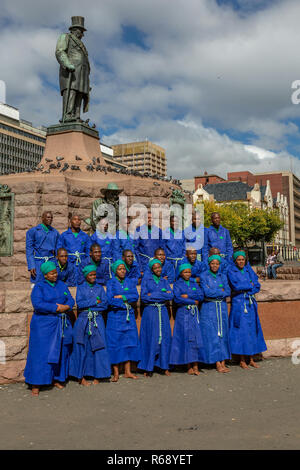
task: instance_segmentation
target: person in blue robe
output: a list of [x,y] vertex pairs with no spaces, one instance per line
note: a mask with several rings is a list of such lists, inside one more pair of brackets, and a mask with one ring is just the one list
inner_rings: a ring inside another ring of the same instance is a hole
[[95,265],[96,271],[96,282],[102,285],[106,285],[107,281],[111,278],[110,270],[108,261],[102,259],[102,254],[100,246],[95,242],[90,248],[89,256],[83,260],[79,267],[77,281],[77,286],[85,282],[85,277],[83,273],[83,269],[88,265]]
[[[172,285],[175,280],[175,271],[174,267],[172,263],[166,259],[166,255],[164,249],[162,248],[157,248],[154,254],[154,258],[158,259],[161,263],[162,269],[161,277],[165,279]],[[148,264],[146,268],[145,269],[144,276],[142,277],[148,277],[152,278],[153,274],[151,269]]]
[[66,231],[61,234],[58,240],[57,249],[61,248],[65,248],[68,253],[68,260],[72,263],[75,268],[76,276],[76,282],[81,262],[88,257],[89,253],[90,238],[87,234],[80,229],[81,223],[81,218],[77,215],[73,215],[70,221],[70,228]]
[[49,261],[41,264],[41,271],[44,275],[44,279],[36,283],[31,294],[31,299],[34,310],[30,325],[30,332],[28,354],[24,372],[25,382],[32,386],[32,395],[38,396],[41,385],[50,385],[52,384],[58,388],[63,388],[69,374],[69,361],[72,345],[72,326],[68,315],[71,311],[74,305],[74,301],[65,283],[61,281],[57,280],[58,274],[54,262]]
[[113,382],[117,382],[119,378],[119,364],[124,363],[125,372],[123,377],[135,379],[138,377],[131,372],[131,361],[138,362],[140,359],[140,347],[134,309],[133,306],[138,300],[139,296],[136,286],[135,279],[130,279],[126,277],[126,268],[123,260],[118,260],[113,263],[112,268],[114,274],[113,278],[108,281],[107,286],[108,312],[106,330],[108,348],[111,362],[113,366]]
[[173,264],[175,271],[177,267],[178,263],[182,262],[185,255],[185,240],[184,231],[179,229],[179,220],[177,216],[173,215],[170,218],[170,227],[162,232],[162,236],[164,243],[164,248],[167,260]]
[[[227,272],[231,265],[231,259],[228,259],[222,258],[222,262],[220,263],[219,272],[220,273],[227,275]],[[215,255],[221,256],[219,248],[215,247],[211,247],[209,251],[209,257]],[[204,268],[203,266],[203,270],[208,270],[210,269],[209,265],[208,260],[207,260],[203,262]]]
[[[58,274],[58,280],[65,282],[68,287],[72,287],[76,286],[76,274],[74,266],[72,263],[68,263],[68,255],[67,250],[63,248],[59,248],[57,251],[57,255],[53,262],[55,263]],[[44,274],[40,273],[38,280],[39,281],[43,279],[43,275]]]
[[103,312],[106,311],[108,305],[106,294],[103,287],[96,282],[96,273],[95,264],[85,266],[83,273],[85,277],[85,282],[77,287],[76,300],[78,316],[74,326],[73,335],[73,349],[70,361],[70,376],[76,377],[81,385],[87,386],[91,385],[89,378],[93,379],[93,384],[98,384],[100,379],[110,378],[111,374],[111,365],[107,346],[105,326],[103,318]]
[[192,246],[194,245],[187,245],[186,254],[186,255],[183,259],[178,265],[176,270],[176,274],[175,276],[177,280],[180,276],[180,266],[187,263],[191,265],[191,279],[194,280],[199,283],[200,281],[200,275],[206,268],[206,264],[203,262],[198,260],[197,257],[197,250]]
[[229,231],[220,224],[220,216],[218,212],[214,212],[211,217],[211,221],[212,223],[210,227],[206,229],[206,233],[204,245],[203,250],[203,259],[205,262],[208,258],[210,248],[215,247],[219,248],[220,252],[220,256],[227,261],[232,257],[233,253],[233,248],[231,239]]
[[179,265],[180,278],[173,285],[174,301],[177,307],[170,354],[170,365],[187,365],[188,374],[193,375],[200,375],[198,363],[201,359],[202,355],[201,351],[203,347],[202,337],[200,327],[200,317],[198,308],[199,304],[203,299],[203,292],[195,280],[191,278],[192,267],[189,263]]
[[184,232],[186,247],[189,246],[193,249],[196,249],[197,253],[197,261],[203,261],[203,248],[205,243],[206,233],[206,229],[201,221],[200,213],[197,211],[192,212],[192,224],[185,228]]
[[249,360],[249,365],[257,368],[258,366],[253,358],[254,355],[267,350],[258,314],[257,303],[255,295],[260,289],[260,284],[258,281],[258,277],[251,267],[247,269],[245,268],[246,256],[245,251],[238,251],[234,253],[235,266],[228,271],[228,276],[229,284],[232,290],[231,299],[231,307],[229,319],[229,336],[230,346],[232,354],[240,355],[240,366],[244,369],[248,369],[247,360]]
[[134,256],[134,261],[138,266],[138,270],[139,268],[136,252],[136,243],[133,234],[129,234],[129,219],[127,216],[123,216],[119,222],[119,230],[117,230],[112,243],[112,251],[113,261],[115,261],[122,258],[124,251],[130,250]]
[[142,279],[141,288],[141,300],[145,306],[142,315],[140,331],[141,359],[137,368],[144,370],[144,376],[151,376],[155,366],[164,371],[165,375],[170,376],[169,364],[171,341],[171,330],[169,317],[166,302],[173,300],[173,293],[169,282],[161,276],[162,269],[161,263],[158,259],[154,259],[149,262],[152,273],[152,278],[146,277]]
[[136,285],[138,284],[141,277],[141,273],[138,264],[134,259],[134,255],[132,251],[128,249],[123,251],[122,255],[122,259],[124,262],[126,269],[126,278],[133,279]]
[[146,223],[138,227],[137,228],[134,235],[135,243],[135,248],[141,272],[143,274],[147,267],[149,262],[154,256],[155,250],[158,248],[164,248],[164,244],[162,238],[162,233],[161,229],[154,225],[152,220],[152,216],[150,211],[148,211],[147,225]]
[[101,249],[102,259],[106,261],[109,266],[110,276],[111,278],[111,265],[113,261],[113,249],[114,235],[108,232],[108,223],[105,217],[98,222],[96,231],[91,235],[89,244],[89,248],[95,243],[99,245]]
[[40,272],[40,265],[49,260],[54,260],[57,248],[59,236],[59,232],[51,226],[53,219],[53,215],[51,211],[47,211],[42,214],[42,223],[30,229],[26,233],[26,254],[28,269],[30,272],[30,280],[33,284],[39,279],[43,279],[43,276]]
[[200,311],[200,327],[204,346],[203,355],[201,362],[208,364],[216,363],[216,371],[223,373],[231,371],[225,364],[225,360],[231,359],[228,332],[228,313],[226,301],[226,297],[230,297],[230,288],[227,280],[227,276],[219,272],[219,268],[222,258],[217,255],[212,255],[208,260],[210,269],[201,273],[200,278],[200,286],[203,290],[204,296]]

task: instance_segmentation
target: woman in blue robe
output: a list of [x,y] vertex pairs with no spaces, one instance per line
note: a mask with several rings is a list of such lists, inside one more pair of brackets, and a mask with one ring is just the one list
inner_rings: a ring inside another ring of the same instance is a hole
[[232,293],[231,307],[229,319],[229,336],[230,346],[232,354],[240,355],[240,366],[244,369],[248,369],[246,357],[249,356],[249,364],[255,368],[259,367],[254,361],[253,356],[267,350],[257,310],[257,303],[254,296],[260,289],[260,284],[257,276],[250,266],[245,267],[246,255],[244,251],[236,251],[233,256],[236,264],[228,270],[228,278]]
[[192,272],[192,266],[188,263],[179,265],[179,278],[174,284],[173,288],[174,296],[174,300],[178,308],[177,308],[170,355],[170,364],[174,365],[187,364],[188,368],[189,375],[200,375],[198,364],[203,354],[201,352],[203,345],[200,327],[199,312],[198,308],[199,302],[203,300],[203,293],[195,280],[191,278]]
[[229,368],[225,366],[225,360],[231,358],[228,333],[228,313],[226,301],[226,297],[230,297],[230,290],[226,275],[219,272],[221,257],[218,255],[213,255],[208,258],[209,270],[205,271],[200,274],[200,285],[204,294],[204,298],[200,312],[200,327],[204,346],[203,355],[201,362],[209,364],[215,363],[217,371],[222,373],[229,372]]
[[107,298],[103,286],[96,282],[96,266],[94,264],[86,266],[83,270],[83,274],[85,278],[85,282],[77,286],[76,301],[78,312],[78,317],[74,325],[73,338],[73,349],[70,362],[70,375],[79,379],[80,384],[86,386],[92,385],[86,378],[87,377],[93,378],[93,384],[99,384],[99,379],[110,378],[111,374],[111,367],[107,345],[106,341],[105,326],[102,314],[107,308]]
[[126,268],[124,260],[118,260],[113,263],[112,268],[114,275],[107,283],[108,312],[106,329],[108,348],[111,362],[113,366],[113,377],[112,382],[117,382],[119,378],[119,364],[124,363],[125,370],[124,377],[135,379],[138,377],[131,372],[131,361],[138,362],[140,359],[140,347],[134,309],[132,305],[138,301],[139,295],[136,286],[136,280],[126,277]]
[[141,288],[141,300],[145,305],[142,315],[140,332],[141,354],[141,360],[138,365],[138,368],[144,370],[144,375],[147,377],[151,375],[155,366],[164,371],[165,375],[170,375],[169,368],[169,362],[171,342],[171,330],[169,317],[166,302],[173,300],[173,293],[169,282],[161,276],[162,270],[161,262],[157,259],[154,259],[149,262],[149,266],[152,272],[152,277],[146,277],[142,279]]
[[49,261],[41,265],[41,271],[44,275],[44,279],[36,283],[31,294],[31,299],[34,310],[30,325],[30,331],[29,346],[26,365],[24,372],[25,382],[32,385],[32,395],[37,396],[41,385],[54,385],[58,388],[63,388],[63,384],[69,376],[69,361],[72,345],[72,326],[67,314],[73,307],[75,303],[65,283],[57,280],[58,274],[56,269],[56,265]]

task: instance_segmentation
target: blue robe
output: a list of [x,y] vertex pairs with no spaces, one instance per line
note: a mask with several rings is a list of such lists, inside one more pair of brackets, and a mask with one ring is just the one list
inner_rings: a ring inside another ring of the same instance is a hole
[[179,268],[181,264],[189,263],[192,267],[191,271],[192,275],[191,274],[191,279],[196,280],[196,278],[199,278],[201,273],[206,270],[206,264],[196,259],[194,263],[192,264],[186,256],[182,261],[182,262],[178,264],[176,271],[176,278],[177,280],[180,276]]
[[141,355],[141,360],[138,365],[138,368],[149,372],[153,371],[154,367],[156,366],[163,370],[169,369],[169,361],[171,342],[171,330],[169,317],[167,308],[165,303],[173,299],[173,293],[168,281],[160,277],[159,283],[157,285],[153,278],[147,277],[142,279],[141,288],[141,299],[145,306],[142,315],[140,333]]
[[65,283],[57,281],[53,287],[45,279],[36,283],[31,294],[31,299],[34,310],[30,325],[30,329],[29,346],[26,365],[24,372],[25,381],[30,384],[35,385],[50,385],[54,380],[63,382],[68,378],[69,372],[69,359],[72,347],[72,326],[67,314],[57,313],[57,304],[69,305],[72,310],[74,305],[74,301]]
[[[182,364],[186,364],[200,361],[203,355],[201,351],[203,347],[202,337],[200,327],[200,317],[198,308],[195,302],[197,300],[202,301],[203,297],[203,293],[196,282],[191,279],[187,282],[181,277],[175,282],[173,287],[174,297],[174,301],[177,307],[171,347],[170,360],[170,364],[177,365]],[[189,298],[182,298],[181,294],[187,294]]]
[[31,282],[38,282],[39,279],[41,279],[40,270],[40,265],[49,259],[53,261],[56,254],[57,247],[59,236],[59,232],[51,226],[48,227],[48,232],[43,228],[42,224],[40,224],[30,229],[26,233],[26,255],[28,268],[29,272],[32,269],[36,269],[36,276],[35,278],[31,276]]
[[131,250],[134,256],[134,259],[137,263],[136,248],[136,243],[133,237],[125,232],[124,230],[118,230],[116,233],[112,242],[112,251],[113,261],[115,261],[119,259],[122,259],[124,249],[125,250]]
[[68,253],[68,262],[70,262],[74,265],[77,278],[80,265],[83,260],[89,256],[89,237],[86,233],[80,230],[76,238],[74,234],[70,228],[61,234],[58,240],[57,249],[61,248],[65,248]]
[[[230,260],[228,260],[224,258],[222,258],[222,260],[219,266],[219,270],[218,272],[223,274],[226,275],[227,275],[228,269],[230,269],[231,265]],[[208,260],[207,260],[203,262],[203,271],[208,271],[210,270],[210,266],[209,265]]]
[[[130,304],[136,302],[139,297],[135,281],[127,278],[121,283],[115,276],[107,284],[108,312],[106,330],[108,347],[110,358],[112,364],[117,364],[128,361],[134,361],[138,362],[140,359],[140,348],[137,328],[134,310]],[[113,297],[117,295],[123,295],[122,299]]]
[[176,270],[178,263],[182,261],[185,255],[185,244],[184,231],[178,230],[175,232],[170,228],[163,231],[162,234],[164,242],[164,248],[167,260],[173,264],[175,270]]
[[202,362],[210,364],[225,360],[231,358],[228,333],[228,313],[226,301],[226,297],[230,297],[230,289],[228,284],[227,277],[223,274],[217,273],[215,278],[210,271],[206,271],[200,274],[200,285],[204,294],[204,300],[201,307],[200,314],[200,326],[204,345]]
[[83,283],[85,283],[85,278],[83,274],[83,268],[88,265],[95,265],[96,269],[96,283],[103,285],[107,285],[106,284],[110,278],[109,264],[107,260],[103,260],[101,256],[101,258],[98,264],[95,264],[95,263],[89,255],[88,257],[84,259],[80,265],[78,270],[77,281],[77,285],[79,285]]
[[260,288],[260,284],[258,281],[258,277],[254,271],[249,267],[242,272],[238,267],[234,266],[228,272],[228,279],[232,292],[231,307],[229,319],[229,337],[231,352],[234,354],[251,356],[267,350],[257,310],[257,303],[254,297],[255,293],[259,292]]
[[103,233],[97,230],[93,233],[90,238],[89,245],[89,249],[92,244],[97,243],[101,248],[101,259],[107,262],[109,266],[110,277],[111,279],[111,265],[113,261],[113,245],[114,237],[111,233],[107,232]]
[[109,378],[111,374],[111,366],[107,347],[105,326],[102,314],[107,308],[107,298],[103,287],[96,283],[91,286],[86,280],[85,283],[78,286],[76,296],[76,302],[79,314],[74,326],[73,335],[73,349],[70,361],[70,375],[80,379],[84,377],[103,378]]
[[164,242],[162,239],[162,233],[161,229],[153,225],[150,232],[148,226],[144,224],[136,229],[134,236],[135,242],[135,247],[138,261],[141,271],[144,272],[148,264],[150,259],[154,257],[155,250],[158,248],[164,248]]
[[231,239],[229,231],[221,225],[217,231],[212,224],[206,231],[205,241],[203,249],[203,260],[206,262],[209,256],[209,252],[210,248],[215,247],[220,250],[220,255],[227,260],[231,259],[233,254],[233,248]]
[[187,227],[184,229],[185,243],[186,248],[189,245],[193,245],[193,248],[197,250],[197,260],[199,261],[203,261],[203,248],[205,243],[206,235],[206,229],[203,224],[196,228],[192,224]]
[[[173,265],[170,261],[166,260],[162,266],[162,270],[161,277],[163,278],[167,278],[166,280],[172,285],[175,280],[175,270]],[[150,269],[149,265],[147,265],[144,272],[143,278],[148,277],[153,278],[153,274],[151,269]]]
[[139,280],[141,276],[141,272],[137,263],[138,262],[132,262],[134,263],[130,266],[126,264],[125,263],[126,271],[126,278],[134,280],[136,286],[138,284],[138,280]]

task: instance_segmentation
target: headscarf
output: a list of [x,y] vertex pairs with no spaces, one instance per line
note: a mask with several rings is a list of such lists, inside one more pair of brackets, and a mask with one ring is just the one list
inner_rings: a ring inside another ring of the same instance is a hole
[[152,270],[153,265],[157,263],[159,263],[162,267],[162,265],[161,261],[155,258],[153,259],[151,259],[148,264],[151,270]]
[[111,266],[111,268],[114,274],[116,274],[116,269],[117,271],[118,266],[123,265],[126,269],[126,265],[125,261],[124,261],[120,259],[116,260]]
[[208,258],[208,262],[210,265],[211,261],[216,260],[220,261],[218,262],[221,263],[222,259],[219,255],[212,255]]
[[47,261],[42,264],[40,268],[43,275],[44,275],[51,271],[56,270],[56,266],[54,262],[50,261]]
[[89,273],[92,272],[96,272],[96,267],[93,263],[93,265],[89,265],[85,266],[82,270],[84,277],[86,278]]
[[180,274],[183,270],[187,269],[190,269],[191,271],[192,267],[189,263],[184,263],[180,265],[179,264],[178,270]]
[[246,256],[245,252],[241,250],[242,251],[236,251],[233,255],[234,260],[238,259],[237,258],[237,257],[242,256],[245,258],[246,258]]

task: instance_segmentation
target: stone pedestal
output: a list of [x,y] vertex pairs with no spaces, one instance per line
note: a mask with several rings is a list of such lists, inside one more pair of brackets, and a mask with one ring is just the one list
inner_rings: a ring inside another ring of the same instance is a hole
[[[41,162],[45,167],[46,159],[52,159],[55,164],[56,160],[56,156],[60,156],[64,157],[63,163],[67,163],[70,165],[75,165],[83,167],[91,163],[93,157],[99,158],[98,164],[105,165],[101,152],[99,137],[99,132],[83,123],[73,123],[71,124],[63,124],[50,126],[47,130],[46,144],[44,154]],[[81,158],[81,160],[76,160],[76,156]]]

